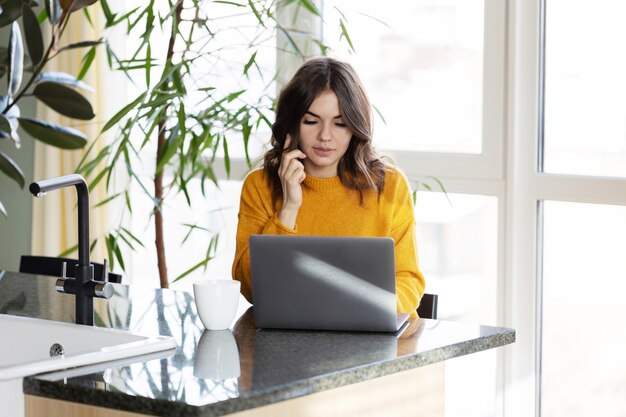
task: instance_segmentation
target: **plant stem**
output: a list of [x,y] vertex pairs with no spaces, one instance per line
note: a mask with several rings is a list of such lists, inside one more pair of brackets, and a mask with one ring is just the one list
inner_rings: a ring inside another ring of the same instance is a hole
[[[155,198],[158,203],[157,211],[155,209],[155,241],[160,283],[161,288],[168,288],[169,284],[165,251],[162,205],[164,195],[163,178],[164,169],[162,169],[154,176]],[[181,20],[181,14],[183,7],[183,1],[179,0],[176,6],[175,17],[173,24],[166,57],[166,65],[170,64],[174,53],[174,49],[178,31],[178,25]],[[167,106],[165,105],[161,119],[159,122],[157,148],[157,162],[163,152],[166,139]]]

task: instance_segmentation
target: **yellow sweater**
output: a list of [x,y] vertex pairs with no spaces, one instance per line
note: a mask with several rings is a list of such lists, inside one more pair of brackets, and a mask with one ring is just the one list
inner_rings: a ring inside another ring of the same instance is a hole
[[338,177],[322,178],[307,176],[303,184],[303,202],[298,214],[295,229],[288,228],[278,220],[279,202],[277,207],[272,206],[271,190],[262,169],[252,171],[245,179],[241,195],[235,257],[232,269],[233,278],[241,282],[242,293],[249,302],[253,302],[250,272],[249,238],[251,234],[390,237],[395,241],[396,287],[398,312],[408,312],[415,316],[415,311],[424,292],[425,281],[418,267],[415,236],[415,224],[411,194],[407,181],[403,174],[393,168],[388,168],[385,175],[385,186],[380,199],[374,191],[365,191],[363,205],[360,204],[358,191],[348,189],[342,185]]

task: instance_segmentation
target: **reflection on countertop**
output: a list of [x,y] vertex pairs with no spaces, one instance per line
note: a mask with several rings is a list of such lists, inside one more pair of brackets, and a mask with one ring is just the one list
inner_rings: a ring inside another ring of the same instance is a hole
[[[111,364],[107,369],[85,370],[86,374],[32,377],[25,380],[25,393],[70,401],[80,398],[86,404],[154,415],[223,415],[442,361],[454,357],[512,343],[516,333],[511,329],[429,320],[414,323],[411,336],[396,337],[388,334],[368,333],[261,330],[253,327],[252,308],[236,319],[231,331],[205,331],[196,313],[193,297],[190,293],[170,290],[136,288],[114,283],[114,295],[110,300],[94,299],[95,322],[98,326],[115,328],[148,335],[168,335],[176,340],[178,347],[174,355],[167,358],[146,358],[132,364]],[[73,299],[55,292],[54,278],[7,272],[0,279],[0,313],[72,322],[74,311]]]

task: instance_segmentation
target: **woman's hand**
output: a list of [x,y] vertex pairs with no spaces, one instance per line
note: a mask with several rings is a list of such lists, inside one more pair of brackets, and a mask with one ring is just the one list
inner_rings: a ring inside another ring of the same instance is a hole
[[[283,152],[278,172],[282,187],[283,195],[283,203],[278,215],[279,220],[286,226],[291,228],[295,228],[296,220],[299,209],[302,203],[302,189],[301,184],[304,180],[306,176],[303,163],[298,159],[303,159],[307,156],[297,148],[291,151]],[[288,149],[291,142],[291,136],[288,135],[285,143],[284,150]]]

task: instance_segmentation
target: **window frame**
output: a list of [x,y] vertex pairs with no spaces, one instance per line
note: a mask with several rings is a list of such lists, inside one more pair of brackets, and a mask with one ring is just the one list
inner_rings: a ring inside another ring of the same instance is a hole
[[542,159],[543,85],[544,40],[542,30],[544,15],[545,0],[532,2],[510,1],[509,14],[509,46],[508,95],[509,141],[507,186],[508,196],[506,294],[504,298],[505,308],[505,325],[515,327],[517,332],[517,342],[506,350],[506,397],[504,413],[507,417],[516,416],[541,415],[542,275],[542,225],[543,204],[545,200],[618,205],[626,205],[626,179],[577,175],[552,174],[540,172]]

